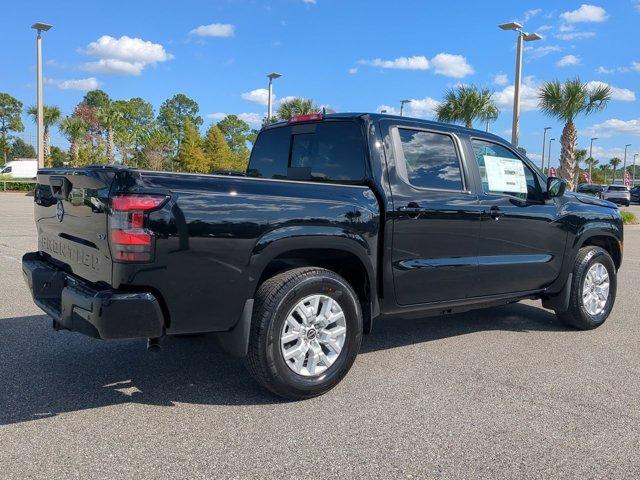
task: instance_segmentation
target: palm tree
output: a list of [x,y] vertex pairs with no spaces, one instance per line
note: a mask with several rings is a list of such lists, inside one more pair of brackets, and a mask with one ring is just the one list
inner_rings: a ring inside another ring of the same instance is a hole
[[616,174],[616,168],[620,165],[621,161],[621,159],[617,157],[613,157],[615,158],[610,159],[609,163],[613,168],[613,177],[612,184],[615,184]]
[[73,161],[77,161],[79,153],[81,140],[88,134],[89,127],[85,121],[80,118],[73,116],[67,116],[59,124],[60,129],[69,141],[70,143],[70,153]]
[[107,136],[106,143],[106,155],[110,162],[114,163],[114,154],[115,150],[114,139],[114,128],[116,124],[122,117],[121,112],[110,103],[98,109],[98,118]]
[[499,112],[495,103],[492,98],[493,93],[487,89],[480,89],[475,86],[459,85],[455,89],[451,89],[446,92],[443,102],[438,105],[435,111],[437,119],[442,122],[454,123],[455,122],[463,122],[467,128],[473,128],[473,120],[492,121],[496,120]]
[[293,116],[310,114],[319,112],[320,108],[314,104],[313,100],[304,98],[296,97],[282,102],[277,111],[277,117],[281,120],[290,120]]
[[[50,157],[50,127],[57,123],[61,116],[60,109],[56,106],[43,106],[43,125],[44,129],[43,136],[43,148],[45,160]],[[28,109],[28,113],[37,124],[37,106],[32,106]]]
[[578,77],[561,83],[556,80],[543,84],[538,93],[540,109],[547,114],[565,122],[561,138],[561,161],[560,176],[566,180],[570,189],[574,188],[574,183],[576,164],[575,152],[577,140],[577,131],[574,121],[577,116],[581,114],[587,115],[604,109],[611,98],[611,90],[609,86],[601,84],[591,87],[581,82]]
[[599,162],[595,158],[591,157],[590,157],[586,159],[585,162],[589,168],[589,175],[591,178],[593,168],[595,168]]
[[607,174],[609,170],[609,164],[603,164],[599,166],[599,170],[603,173],[603,183],[606,184],[607,184]]
[[581,163],[585,161],[587,156],[587,150],[585,149],[577,149],[575,152],[576,167],[575,184],[576,185],[580,184],[579,183],[581,170],[580,167]]

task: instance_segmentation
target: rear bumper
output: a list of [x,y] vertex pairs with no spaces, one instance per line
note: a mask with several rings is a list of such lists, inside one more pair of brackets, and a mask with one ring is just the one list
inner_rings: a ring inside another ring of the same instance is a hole
[[150,293],[131,293],[108,289],[99,290],[43,260],[37,252],[24,254],[22,261],[23,275],[36,304],[54,320],[54,327],[79,332],[96,338],[109,339],[153,338],[162,336],[164,328],[164,319],[158,300]]

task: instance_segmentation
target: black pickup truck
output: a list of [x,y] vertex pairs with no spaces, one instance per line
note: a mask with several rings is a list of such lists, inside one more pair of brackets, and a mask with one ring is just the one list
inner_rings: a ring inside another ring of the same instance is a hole
[[554,310],[560,319],[582,330],[601,326],[612,310],[616,293],[616,275],[623,257],[623,224],[614,204],[592,197],[565,191],[564,181],[546,177],[507,141],[488,133],[435,122],[378,114],[313,114],[268,126],[259,133],[245,175],[207,175],[145,171],[116,166],[39,170],[34,210],[40,249],[23,257],[23,273],[37,305],[53,318],[53,326],[104,339],[145,338],[153,347],[161,336],[215,332],[225,350],[242,358],[257,381],[280,396],[297,399],[323,394],[338,383],[352,366],[363,338],[379,317],[411,318],[447,314],[530,299],[541,299],[544,307]]

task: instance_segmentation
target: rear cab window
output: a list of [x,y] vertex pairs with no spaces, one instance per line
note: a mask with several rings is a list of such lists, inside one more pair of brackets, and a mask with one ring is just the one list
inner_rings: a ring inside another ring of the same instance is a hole
[[402,127],[398,127],[397,131],[400,149],[398,153],[401,158],[397,165],[398,173],[403,180],[415,188],[460,191],[464,190],[464,185],[460,161],[453,138],[448,134]]
[[250,158],[247,175],[262,178],[344,183],[362,183],[367,177],[364,137],[360,125],[354,121],[340,121],[327,120],[319,122],[294,124],[263,130],[258,136]]

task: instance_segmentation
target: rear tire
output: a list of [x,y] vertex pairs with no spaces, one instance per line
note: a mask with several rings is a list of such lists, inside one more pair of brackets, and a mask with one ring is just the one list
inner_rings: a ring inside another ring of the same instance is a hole
[[[309,398],[324,394],[340,382],[348,372],[356,358],[362,339],[362,315],[359,300],[349,283],[335,272],[315,267],[293,269],[276,275],[260,285],[256,295],[248,348],[245,364],[256,381],[277,395],[288,399],[297,400]],[[338,332],[338,327],[346,329],[335,348],[324,341],[333,342],[332,332]],[[285,360],[288,351],[298,350],[305,351]],[[301,304],[308,308],[302,310],[310,316],[304,317],[298,313]],[[316,299],[317,312],[311,303],[304,304],[309,299]],[[331,310],[322,314],[325,303]],[[330,324],[328,319],[340,318]],[[288,336],[294,336],[287,344]],[[343,313],[331,313],[335,310]]]
[[589,246],[580,249],[575,261],[568,310],[564,312],[556,312],[559,319],[576,328],[583,330],[594,329],[603,324],[608,317],[613,307],[615,301],[617,284],[615,265],[609,253],[600,247]]

